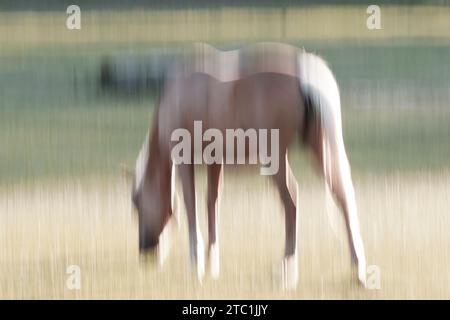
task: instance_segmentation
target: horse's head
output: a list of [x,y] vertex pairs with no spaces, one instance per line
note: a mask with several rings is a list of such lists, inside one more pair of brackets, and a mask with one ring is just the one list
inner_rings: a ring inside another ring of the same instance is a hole
[[[149,136],[147,137],[137,159],[132,190],[132,201],[137,212],[139,225],[139,248],[141,252],[147,251],[156,248],[159,243],[160,236],[171,214],[170,197],[170,170],[165,169],[171,167],[167,164],[163,164],[157,146],[149,145]],[[150,156],[150,147],[152,151]],[[153,141],[154,137],[150,137]]]

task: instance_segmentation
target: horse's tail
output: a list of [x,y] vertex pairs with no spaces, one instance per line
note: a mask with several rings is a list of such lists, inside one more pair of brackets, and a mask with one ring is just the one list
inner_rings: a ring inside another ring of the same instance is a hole
[[315,153],[320,155],[319,159],[323,172],[325,180],[326,196],[326,209],[333,231],[337,236],[337,223],[334,203],[331,198],[330,188],[332,188],[336,160],[340,156],[340,152],[337,152],[343,145],[340,98],[339,90],[334,76],[327,64],[323,59],[313,54],[303,51],[298,54],[298,74],[301,93],[304,99],[305,111],[305,115],[302,136],[304,143],[311,145],[314,148],[322,148]]

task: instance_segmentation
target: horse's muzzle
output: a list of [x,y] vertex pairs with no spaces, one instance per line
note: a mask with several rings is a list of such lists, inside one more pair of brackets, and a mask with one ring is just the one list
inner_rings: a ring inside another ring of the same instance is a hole
[[140,239],[139,244],[139,251],[142,253],[147,253],[147,252],[155,250],[158,245],[159,241],[159,239],[158,237],[154,238],[150,238],[146,237],[148,238]]

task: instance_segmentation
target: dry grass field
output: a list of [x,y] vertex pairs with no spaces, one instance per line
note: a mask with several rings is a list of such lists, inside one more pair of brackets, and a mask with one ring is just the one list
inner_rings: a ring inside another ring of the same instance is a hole
[[[380,266],[381,274],[381,290],[363,290],[351,281],[348,249],[341,226],[333,233],[325,208],[323,185],[317,178],[306,184],[300,179],[301,211],[299,229],[300,282],[297,290],[283,293],[273,275],[282,255],[284,234],[282,206],[269,180],[252,173],[243,177],[233,169],[226,171],[220,229],[221,243],[221,277],[216,281],[207,276],[202,285],[198,283],[188,263],[188,249],[186,223],[184,214],[180,230],[174,229],[170,256],[162,270],[151,262],[139,259],[137,244],[137,220],[132,212],[128,186],[123,179],[109,179],[65,180],[34,185],[19,185],[0,192],[0,240],[2,244],[0,255],[0,298],[52,298],[77,299],[102,298],[259,299],[282,299],[286,298],[317,299],[412,299],[450,299],[449,251],[450,243],[448,205],[450,201],[450,172],[435,174],[420,173],[411,175],[369,176],[356,180],[362,232],[366,247],[368,264]],[[79,265],[81,269],[81,290],[69,290],[66,286],[68,265]],[[198,175],[199,199],[204,199],[204,175]],[[205,210],[203,202],[199,200],[203,234],[205,236]]]

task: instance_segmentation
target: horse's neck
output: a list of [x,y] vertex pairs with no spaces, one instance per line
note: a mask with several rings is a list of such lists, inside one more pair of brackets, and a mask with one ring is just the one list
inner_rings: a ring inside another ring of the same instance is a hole
[[170,183],[171,162],[170,157],[170,153],[168,148],[161,148],[159,141],[159,132],[158,125],[159,124],[155,123],[150,133],[149,140],[149,153],[147,165],[146,176],[147,179],[152,179],[157,177],[158,182],[160,183],[160,187],[166,188]]

